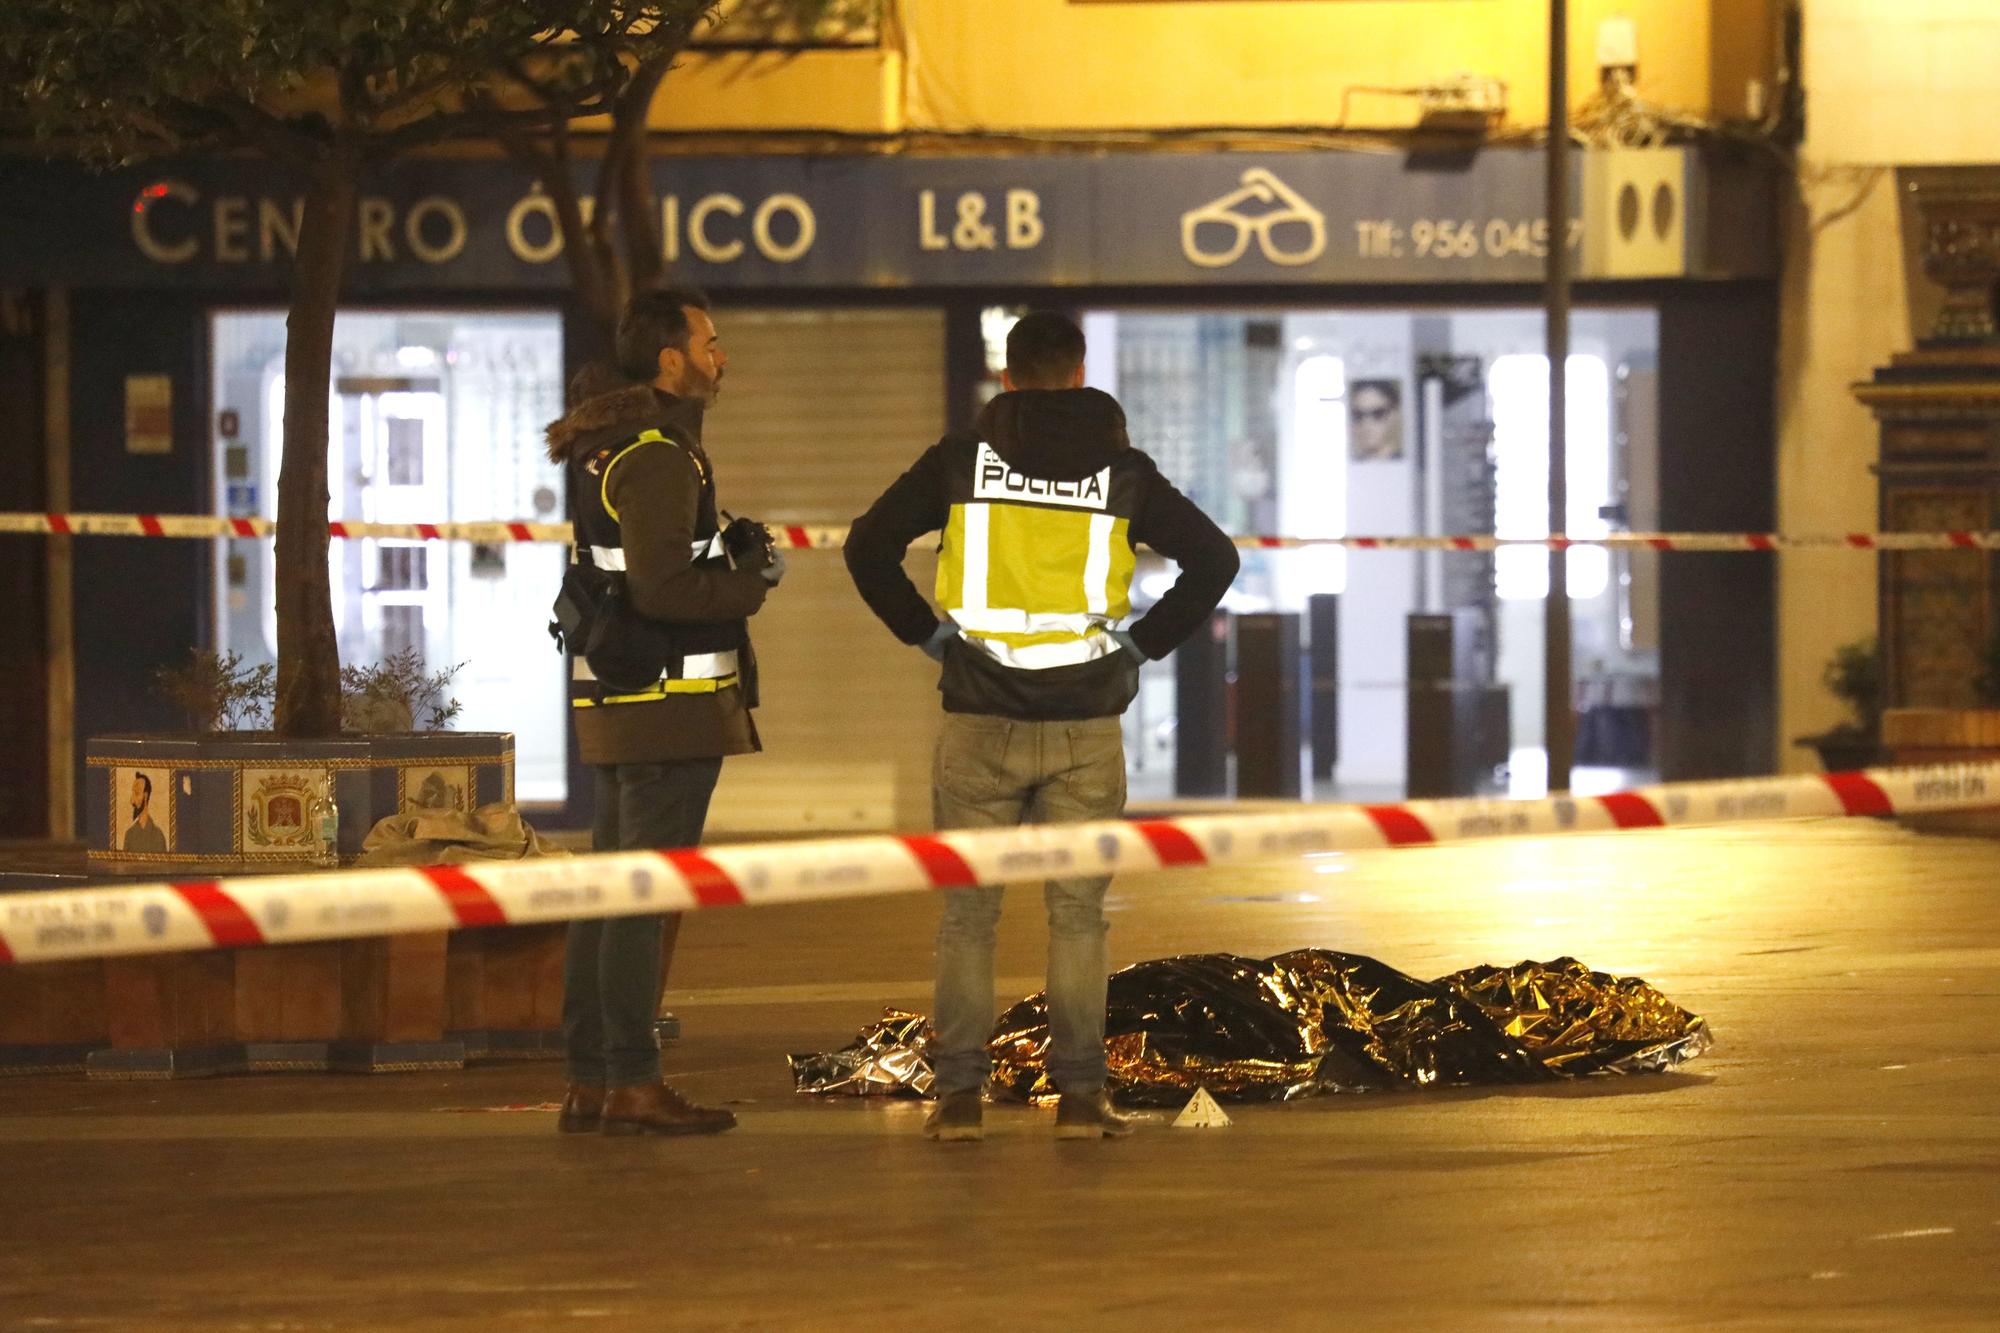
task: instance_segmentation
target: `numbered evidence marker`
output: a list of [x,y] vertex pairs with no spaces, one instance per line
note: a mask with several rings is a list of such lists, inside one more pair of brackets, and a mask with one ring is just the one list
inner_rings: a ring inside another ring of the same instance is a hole
[[1232,1121],[1204,1086],[1199,1088],[1172,1123],[1171,1128],[1182,1129],[1218,1128],[1231,1126]]

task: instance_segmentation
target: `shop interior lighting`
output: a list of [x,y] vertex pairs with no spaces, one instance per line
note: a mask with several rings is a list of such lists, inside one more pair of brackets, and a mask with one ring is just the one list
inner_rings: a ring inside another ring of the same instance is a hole
[[[1487,376],[1494,428],[1496,506],[1495,531],[1501,537],[1536,538],[1548,536],[1548,362],[1541,354],[1513,354],[1496,358]],[[1602,357],[1582,354],[1568,358],[1566,467],[1568,536],[1582,538],[1609,535],[1609,525],[1600,510],[1610,503],[1611,386],[1608,366]],[[1508,600],[1538,600],[1548,595],[1547,555],[1541,548],[1511,548],[1495,553],[1498,594]],[[1604,548],[1570,549],[1567,559],[1568,592],[1573,599],[1601,596],[1608,586],[1609,554]]]

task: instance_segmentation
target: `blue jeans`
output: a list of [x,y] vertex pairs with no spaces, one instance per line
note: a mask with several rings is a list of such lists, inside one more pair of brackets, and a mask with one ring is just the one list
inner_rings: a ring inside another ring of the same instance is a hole
[[[981,715],[947,713],[937,747],[934,766],[934,813],[940,830],[1120,818],[1127,793],[1121,726],[1116,716],[1078,721],[1031,722]],[[1108,964],[1103,904],[1109,876],[1050,879],[1044,888],[1050,931],[1047,980],[1051,1041],[1048,1064],[1051,1079],[1063,1091],[1090,1093],[1106,1083],[1104,1035]],[[946,891],[938,936],[932,1055],[939,1094],[981,1088],[991,1071],[987,1045],[995,1020],[994,941],[1003,892],[996,885]]]
[[[668,952],[679,925],[679,913],[577,920],[569,926],[565,962],[563,1020],[570,1082],[615,1087],[656,1083],[660,1077],[660,1055],[655,1027]],[[721,771],[720,757],[647,764],[597,766],[593,850],[676,849],[699,844],[711,797]]]

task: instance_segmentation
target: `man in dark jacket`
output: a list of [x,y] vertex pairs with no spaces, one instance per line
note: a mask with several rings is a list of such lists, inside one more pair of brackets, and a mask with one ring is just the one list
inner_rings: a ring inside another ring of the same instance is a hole
[[[756,752],[755,667],[745,625],[783,574],[783,558],[765,543],[731,554],[719,523],[713,471],[700,439],[703,411],[716,395],[727,363],[704,296],[686,288],[634,297],[616,330],[621,381],[599,375],[596,389],[547,430],[550,457],[567,468],[575,535],[572,574],[604,622],[586,643],[573,642],[572,710],[582,760],[595,768],[595,849],[678,848],[698,844],[724,756]],[[579,921],[570,926],[565,973],[564,1021],[570,1084],[559,1121],[561,1131],[618,1134],[718,1133],[736,1123],[730,1111],[693,1106],[661,1082],[655,1018],[678,915]]]
[[[947,437],[923,455],[852,527],[844,554],[861,596],[897,637],[939,659],[945,719],[934,762],[934,811],[940,828],[1114,819],[1123,813],[1126,783],[1120,716],[1136,694],[1141,661],[1164,657],[1206,622],[1239,568],[1233,543],[1128,442],[1122,410],[1111,396],[1083,386],[1084,335],[1066,316],[1042,311],[1023,317],[1008,336],[1005,392],[985,407],[972,434]],[[1130,1132],[1105,1095],[1105,876],[1048,882],[1050,1073],[1059,1090],[1057,1137],[1096,1138]],[[938,944],[933,1053],[939,1102],[925,1130],[939,1140],[977,1140],[982,1134],[982,1087],[991,1069],[985,1048],[994,1019],[993,944],[1002,890],[985,885],[946,894]],[[1124,629],[1137,544],[1179,562],[1182,574],[1151,611]],[[901,568],[912,539],[942,530],[934,612]]]

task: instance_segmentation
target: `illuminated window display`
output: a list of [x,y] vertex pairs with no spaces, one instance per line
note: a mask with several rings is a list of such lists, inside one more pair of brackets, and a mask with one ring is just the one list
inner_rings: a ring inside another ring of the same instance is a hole
[[[1527,309],[1095,311],[1086,316],[1090,382],[1121,398],[1134,442],[1227,530],[1309,536],[1483,533],[1530,537],[1547,535],[1547,374],[1540,313]],[[1483,675],[1508,692],[1512,756],[1495,787],[1529,795],[1542,789],[1541,599],[1547,594],[1546,556],[1537,548],[1490,555],[1318,549],[1244,552],[1243,571],[1226,604],[1232,612],[1304,611],[1310,595],[1340,595],[1340,796],[1400,796],[1404,779],[1405,631],[1410,614],[1476,608]],[[1656,525],[1658,316],[1646,308],[1578,310],[1568,385],[1568,532],[1585,537]],[[1568,554],[1579,709],[1628,715],[1649,708],[1658,684],[1656,556],[1581,548]],[[1127,733],[1135,789],[1165,795],[1172,785],[1175,723],[1174,662],[1148,663]],[[1599,752],[1580,748],[1580,788],[1649,775],[1642,735]],[[1135,588],[1142,601],[1158,596],[1174,573],[1154,560],[1143,565]]]
[[[561,473],[543,454],[542,429],[560,410],[563,381],[561,322],[554,312],[403,311],[343,313],[337,321],[330,401],[330,518],[389,523],[563,518]],[[525,804],[560,803],[568,794],[562,661],[543,629],[565,553],[560,545],[435,543],[364,539],[335,542],[333,552],[334,609],[343,663],[367,664],[413,649],[432,672],[463,663],[449,691],[463,706],[454,727],[515,733],[518,799]],[[275,517],[277,468],[282,439],[284,315],[262,310],[217,312],[211,318],[217,513]],[[218,541],[215,602],[218,645],[256,664],[274,657],[273,542]]]

